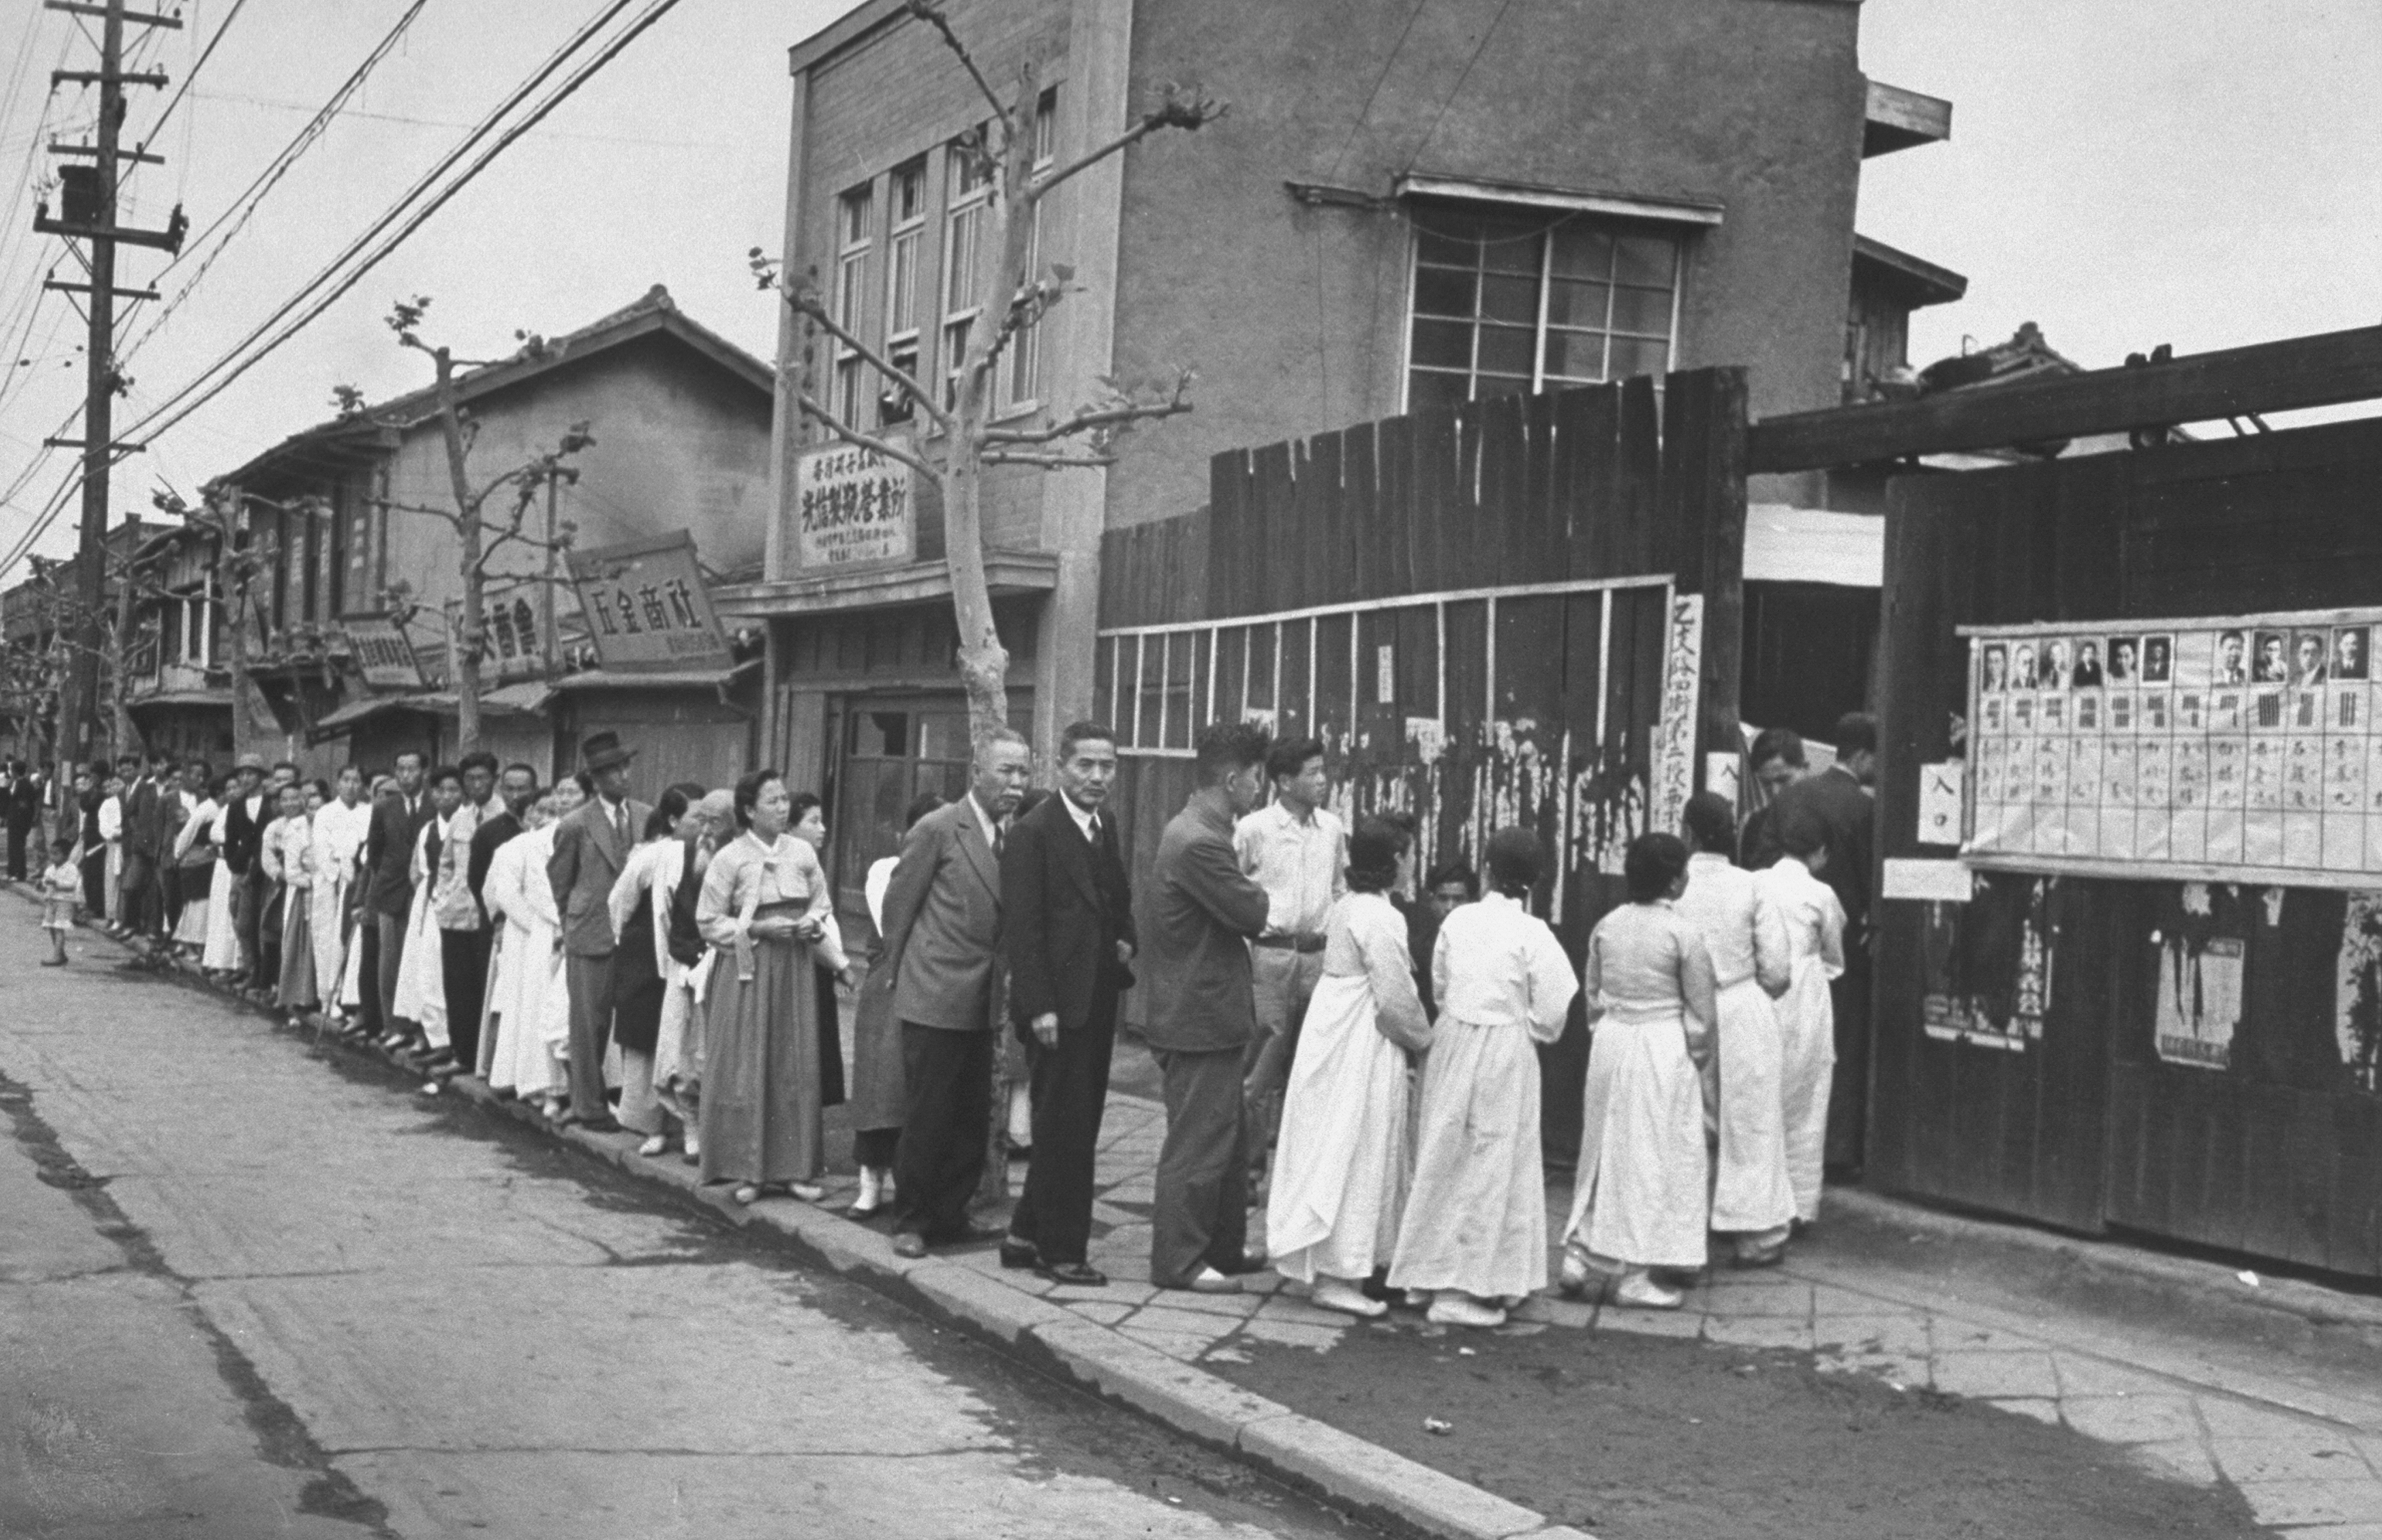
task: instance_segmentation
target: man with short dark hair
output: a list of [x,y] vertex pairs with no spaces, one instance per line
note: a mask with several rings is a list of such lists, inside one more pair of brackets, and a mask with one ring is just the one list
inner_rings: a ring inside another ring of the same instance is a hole
[[559,824],[546,872],[560,919],[570,1010],[570,1121],[601,1132],[619,1128],[607,1097],[603,1064],[612,1027],[611,968],[616,944],[609,910],[609,895],[652,808],[629,797],[630,770],[636,752],[622,745],[616,732],[603,731],[590,734],[582,744],[582,763],[597,793]]
[[127,936],[159,934],[165,910],[159,855],[165,846],[160,809],[175,768],[171,756],[154,752],[148,757],[145,770],[135,760],[135,774],[125,794],[124,868],[119,894],[119,928]]
[[228,794],[221,857],[231,877],[232,928],[237,949],[239,987],[252,992],[271,985],[261,978],[266,962],[258,922],[264,902],[263,868],[260,858],[263,832],[272,819],[271,802],[264,791],[265,768],[260,756],[252,753],[239,755],[235,763],[234,783]]
[[1169,1121],[1157,1171],[1150,1280],[1160,1287],[1218,1294],[1238,1290],[1234,1275],[1246,1269],[1247,1137],[1243,1079],[1245,1058],[1257,1032],[1248,942],[1266,931],[1272,906],[1267,892],[1245,873],[1234,843],[1234,821],[1251,809],[1260,794],[1268,747],[1265,733],[1251,724],[1219,721],[1201,731],[1195,753],[1198,786],[1165,830],[1153,865],[1141,956],[1150,994],[1143,1035],[1160,1068]]
[[[1858,1167],[1861,1161],[1870,1023],[1868,999],[1871,967],[1867,924],[1873,877],[1875,804],[1871,792],[1877,768],[1877,720],[1867,713],[1852,712],[1840,719],[1836,730],[1836,758],[1827,770],[1782,789],[1774,804],[1774,829],[1798,808],[1816,819],[1826,832],[1827,858],[1820,879],[1835,892],[1846,916],[1846,972],[1832,984],[1837,1057],[1830,1105],[1827,1160],[1835,1167]],[[1779,852],[1773,838],[1757,866],[1774,865]]]
[[1747,818],[1738,835],[1739,859],[1750,868],[1762,868],[1774,863],[1778,856],[1772,819],[1773,805],[1781,791],[1810,774],[1802,736],[1791,729],[1774,726],[1759,731],[1747,754],[1747,765],[1761,803]]
[[1262,1163],[1273,1136],[1306,1007],[1320,977],[1326,917],[1344,890],[1346,831],[1338,817],[1320,805],[1331,792],[1322,742],[1309,737],[1277,742],[1268,754],[1266,766],[1273,801],[1238,819],[1233,838],[1241,869],[1269,894],[1269,922],[1256,941],[1251,964],[1257,1039],[1251,1045],[1244,1074],[1253,1161]]
[[1054,1283],[1098,1286],[1107,1278],[1087,1263],[1096,1151],[1108,1087],[1119,994],[1131,983],[1136,938],[1129,883],[1107,801],[1117,761],[1113,730],[1080,721],[1062,732],[1057,759],[1058,793],[1014,820],[1001,857],[1002,949],[1010,968],[1009,1007],[1014,1028],[1025,1042],[1031,1078],[1032,1159],[1001,1254],[1004,1266],[1032,1266]]
[[495,755],[480,749],[462,757],[458,765],[460,803],[443,822],[438,863],[432,874],[434,918],[437,927],[452,1066],[462,1074],[477,1070],[480,1020],[485,998],[490,932],[476,887],[470,881],[477,832],[487,817],[499,770]]

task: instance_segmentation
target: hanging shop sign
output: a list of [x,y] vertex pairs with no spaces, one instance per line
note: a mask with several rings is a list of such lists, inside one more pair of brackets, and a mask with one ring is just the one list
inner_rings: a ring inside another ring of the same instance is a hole
[[915,511],[913,468],[873,450],[840,444],[811,450],[797,458],[795,475],[796,561],[804,568],[907,562],[915,560]]
[[425,684],[419,659],[405,630],[387,615],[350,619],[342,623],[353,660],[367,685],[374,690],[421,690]]
[[[537,582],[527,581],[509,583],[486,582],[482,599],[482,677],[485,682],[506,682],[540,676],[545,671],[552,653],[542,633],[542,609]],[[447,609],[450,639],[460,628],[460,599],[448,602]]]
[[608,670],[726,668],[731,660],[730,648],[703,581],[692,536],[681,532],[667,537],[569,553],[569,567],[591,638],[602,666]]
[[2370,659],[2382,609],[2095,624],[1962,628],[1970,645],[1970,801],[1963,856],[1977,865],[2094,875],[2370,890],[2382,881],[2382,734],[2375,727],[2382,693]]

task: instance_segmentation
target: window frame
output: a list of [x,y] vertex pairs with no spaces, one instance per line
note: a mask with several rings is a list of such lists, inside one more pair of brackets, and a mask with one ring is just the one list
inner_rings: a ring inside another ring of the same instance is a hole
[[[1631,376],[1611,373],[1613,341],[1651,341],[1644,333],[1615,330],[1615,289],[1651,287],[1615,283],[1618,256],[1603,281],[1607,293],[1603,327],[1550,326],[1550,302],[1554,283],[1553,243],[1558,231],[1578,221],[1616,240],[1630,236],[1657,238],[1672,250],[1664,367],[1652,375],[1659,394],[1664,375],[1677,366],[1690,240],[1701,226],[1661,219],[1575,211],[1552,217],[1538,234],[1537,303],[1532,329],[1531,376],[1526,394],[1615,383]],[[1415,363],[1414,350],[1424,234],[1433,234],[1409,216],[1406,292],[1402,316],[1399,395],[1401,413],[1417,409],[1412,388],[1418,373],[1455,377],[1455,369]],[[1549,374],[1547,353],[1551,329],[1602,337],[1604,377],[1594,380]],[[1424,213],[1442,212],[1464,220],[1488,222],[1541,212],[1527,204],[1431,204],[1423,205]],[[1462,376],[1467,382],[1466,406],[1480,400],[1480,338],[1483,320],[1477,291],[1469,317],[1421,317],[1465,321],[1470,329],[1471,353]]]
[[[998,415],[1020,414],[1038,409],[1042,391],[1039,323],[1021,329],[1011,343],[1010,355],[996,382],[995,410]],[[1038,177],[1055,166],[1059,87],[1053,84],[1038,95],[1032,129],[1034,138],[1030,174]],[[1031,206],[1026,272],[1038,277],[1042,267],[1042,202]]]
[[[982,303],[973,286],[980,278],[984,215],[991,201],[993,179],[988,174],[967,186],[965,178],[977,170],[976,154],[964,149],[955,139],[944,146],[946,160],[943,240],[938,295],[938,363],[947,408],[956,403],[958,373],[965,358],[974,326],[982,318]],[[954,306],[953,281],[962,277],[958,236],[964,227],[966,232],[964,303]]]
[[[868,262],[874,251],[876,228],[875,183],[872,178],[838,194],[835,204],[836,284],[834,309],[839,325],[853,335],[866,339],[869,319],[864,310],[869,294]],[[858,350],[838,339],[834,349],[831,406],[841,422],[855,427],[866,427],[859,410],[865,400],[866,363]]]

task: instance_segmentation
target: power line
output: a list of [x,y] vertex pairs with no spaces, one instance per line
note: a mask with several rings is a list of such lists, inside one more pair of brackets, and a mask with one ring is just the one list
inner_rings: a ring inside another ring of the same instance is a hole
[[[204,384],[260,334],[298,305],[319,282],[312,282],[230,352],[128,431],[129,437],[161,434],[195,412],[342,297],[504,151],[550,114],[638,37],[675,7],[678,0],[655,0],[590,59],[580,66],[463,171],[414,213],[343,279],[262,347],[211,384]],[[13,568],[47,530],[79,477],[70,474],[68,486],[0,561],[0,575]],[[626,0],[620,0],[558,53],[557,59],[576,49],[580,38],[625,7]],[[403,199],[348,248],[350,253],[386,228],[403,203]],[[552,73],[555,61],[551,61],[508,100],[508,106]],[[110,463],[120,462],[127,451],[117,449]],[[475,131],[461,148],[483,136]]]
[[189,92],[192,83],[212,57],[224,36],[241,13],[248,0],[233,0],[230,8],[207,43],[145,135],[136,145],[136,152],[145,152]]
[[1402,50],[1415,23],[1430,0],[1417,0],[1399,32],[1358,113],[1323,179],[1328,182],[1336,175],[1348,151],[1368,119],[1372,105]]
[[1496,31],[1512,6],[1514,0],[1504,0],[1480,36],[1434,117],[1430,127],[1408,157],[1401,174],[1410,171],[1436,132],[1442,121]]
[[158,276],[162,277],[228,224],[231,228],[125,351],[129,361],[187,300],[218,258],[244,228],[256,209],[309,147],[317,142],[333,119],[399,43],[428,1],[415,0],[376,46],[274,158],[207,228],[192,238]]

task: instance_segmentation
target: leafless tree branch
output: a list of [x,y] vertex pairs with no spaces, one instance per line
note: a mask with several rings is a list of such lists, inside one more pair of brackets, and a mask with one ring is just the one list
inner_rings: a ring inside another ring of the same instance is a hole
[[1075,468],[1103,468],[1117,464],[1117,457],[1111,454],[1070,455],[1055,452],[1020,449],[1016,450],[987,450],[981,457],[987,464],[1020,464],[1037,466],[1046,470]]
[[830,410],[805,392],[797,390],[794,395],[797,406],[804,414],[819,422],[835,437],[857,447],[867,449],[907,465],[939,484],[942,474],[926,459],[890,439],[866,433],[844,423]]
[[1169,85],[1160,105],[1142,116],[1119,135],[1073,161],[1036,179],[1025,191],[1023,201],[1029,205],[1039,202],[1060,184],[1111,155],[1120,154],[1133,143],[1164,128],[1178,128],[1189,132],[1225,117],[1230,105],[1204,95],[1195,89]]
[[995,91],[958,36],[940,6],[930,0],[907,0],[906,9],[910,15],[934,27],[965,69],[991,108],[1004,133],[1011,129],[1010,109]]
[[1189,413],[1194,409],[1189,391],[1195,376],[1187,369],[1179,375],[1171,395],[1164,400],[1146,401],[1124,398],[1104,406],[1083,408],[1061,422],[1036,428],[988,428],[983,436],[988,443],[1019,445],[1047,444],[1089,432],[1093,433]]
[[906,391],[916,404],[941,429],[948,431],[953,426],[953,416],[938,403],[923,383],[897,366],[836,321],[823,299],[814,290],[787,284],[781,290],[790,306],[819,326],[830,338],[850,349],[885,378]]

